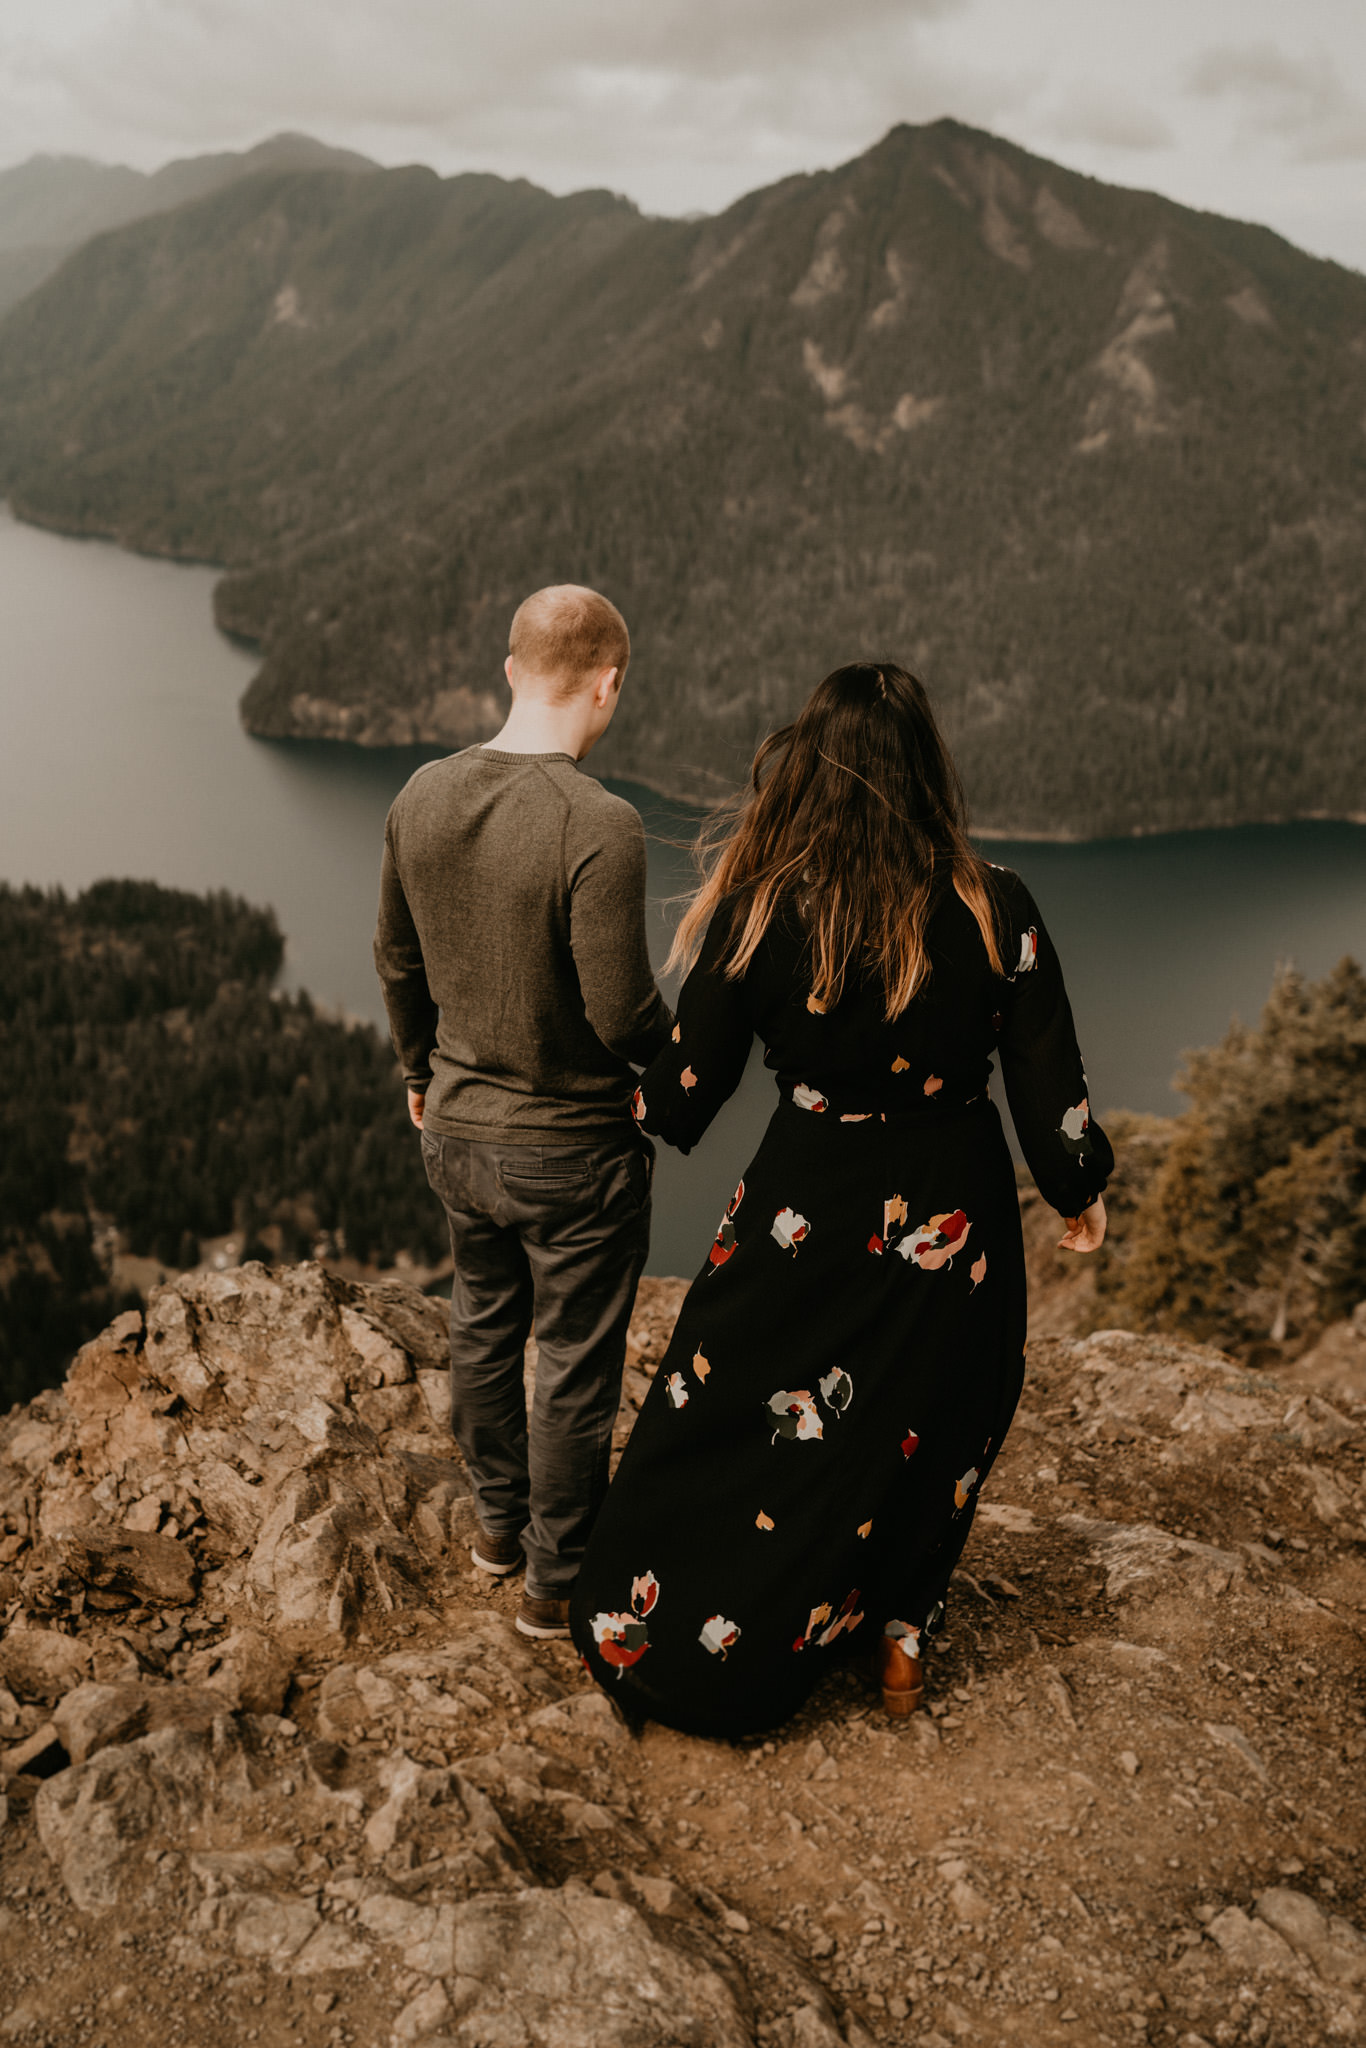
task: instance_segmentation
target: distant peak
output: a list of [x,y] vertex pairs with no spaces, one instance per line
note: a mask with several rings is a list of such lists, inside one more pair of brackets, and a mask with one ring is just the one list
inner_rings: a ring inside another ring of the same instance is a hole
[[348,164],[354,167],[379,168],[374,160],[356,151],[331,145],[298,131],[280,131],[254,145],[243,153],[245,159],[266,157],[314,160],[331,165]]

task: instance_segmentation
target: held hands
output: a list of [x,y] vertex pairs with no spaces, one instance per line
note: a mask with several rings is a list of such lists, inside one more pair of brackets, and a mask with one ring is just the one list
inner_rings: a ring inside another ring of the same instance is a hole
[[407,1091],[407,1103],[410,1120],[417,1129],[422,1130],[425,1097],[424,1092],[409,1087]]
[[1100,1196],[1077,1216],[1065,1219],[1069,1226],[1067,1232],[1058,1242],[1058,1248],[1085,1254],[1097,1250],[1105,1238],[1107,1223],[1105,1204]]

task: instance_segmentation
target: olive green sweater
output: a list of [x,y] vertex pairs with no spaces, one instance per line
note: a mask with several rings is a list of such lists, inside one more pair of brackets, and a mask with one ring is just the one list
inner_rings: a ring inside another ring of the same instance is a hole
[[569,754],[517,755],[476,747],[420,768],[396,798],[386,824],[375,956],[395,1048],[409,1087],[427,1091],[423,1127],[450,1136],[507,1142],[568,1143],[624,1128],[635,1083],[632,1064],[645,1065],[666,1041],[673,1020],[654,982],[644,939],[645,841],[638,812],[578,770]]

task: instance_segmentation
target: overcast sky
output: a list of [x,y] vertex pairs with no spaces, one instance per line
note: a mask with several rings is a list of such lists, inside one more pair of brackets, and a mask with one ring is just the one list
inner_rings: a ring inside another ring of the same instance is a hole
[[245,146],[280,128],[300,129],[381,159],[527,176],[558,192],[595,184],[626,192],[653,213],[711,210],[790,171],[833,165],[863,151],[894,123],[954,115],[1107,181],[1156,189],[1193,205],[1269,223],[1306,248],[1366,270],[1366,0],[1003,0],[0,0],[0,164],[40,151],[73,152],[152,168],[172,156]]

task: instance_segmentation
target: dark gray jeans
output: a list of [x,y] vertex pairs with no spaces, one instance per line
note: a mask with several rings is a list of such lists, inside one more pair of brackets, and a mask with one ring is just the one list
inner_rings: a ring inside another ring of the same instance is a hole
[[[612,1431],[619,1404],[627,1328],[648,1246],[654,1148],[630,1126],[617,1138],[572,1145],[496,1144],[421,1133],[426,1174],[448,1215],[454,1264],[451,1317],[452,1428],[469,1470],[479,1522],[491,1534],[521,1534],[527,1561],[527,1590],[533,1597],[567,1597],[608,1482]],[[538,1348],[535,1388],[529,1423],[523,1381],[523,1352],[534,1319]]]

